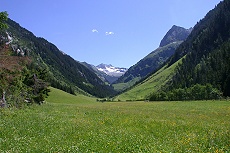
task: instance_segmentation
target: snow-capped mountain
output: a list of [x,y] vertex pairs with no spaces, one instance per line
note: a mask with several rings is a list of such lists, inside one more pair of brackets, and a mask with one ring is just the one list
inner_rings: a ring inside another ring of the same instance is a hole
[[109,65],[105,64],[101,64],[95,67],[98,69],[98,70],[103,72],[110,76],[120,77],[121,76],[127,71],[127,68],[123,68],[115,67],[110,64]]

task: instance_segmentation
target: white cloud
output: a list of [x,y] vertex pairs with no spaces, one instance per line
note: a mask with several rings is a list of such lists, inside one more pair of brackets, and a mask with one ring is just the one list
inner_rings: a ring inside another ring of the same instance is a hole
[[94,34],[94,32],[98,33],[98,30],[97,29],[93,29],[92,31]]
[[113,35],[115,33],[113,32],[107,32],[104,34],[109,35]]

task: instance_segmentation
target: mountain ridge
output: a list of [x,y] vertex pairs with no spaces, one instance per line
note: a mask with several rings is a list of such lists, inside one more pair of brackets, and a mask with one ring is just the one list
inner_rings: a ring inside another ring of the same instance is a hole
[[103,72],[110,76],[119,77],[123,75],[127,70],[127,68],[124,68],[116,67],[110,64],[104,64],[102,63],[96,66],[96,67],[98,70]]
[[[87,93],[94,96],[101,97],[105,97],[110,95],[114,93],[113,89],[109,86],[104,83],[98,76],[83,65],[75,60],[70,56],[61,51],[53,44],[49,42],[43,38],[37,37],[31,32],[22,27],[14,21],[8,18],[7,23],[9,27],[8,32],[14,38],[16,45],[28,49],[31,57],[33,57],[34,61],[39,62],[39,64],[44,65],[44,67],[48,68],[51,74],[50,78],[50,82],[52,86],[63,89],[64,86],[68,86],[72,88],[77,92],[83,93]],[[39,61],[35,60],[39,59]]]
[[[144,78],[154,71],[167,61],[169,57],[171,57],[174,53],[176,49],[187,37],[191,29],[187,29],[177,26],[173,25],[162,39],[161,44],[165,44],[164,46],[160,47],[159,47],[150,53],[134,65],[128,69],[126,73],[117,80],[117,81],[113,83],[114,88],[119,91],[125,90],[126,89],[130,87],[140,80]],[[169,38],[171,39],[169,41],[168,38]],[[165,41],[167,40],[167,44]]]
[[166,34],[161,41],[159,47],[162,47],[174,42],[183,41],[188,37],[192,30],[192,28],[186,29],[182,27],[174,25],[171,28]]
[[[114,82],[121,76],[122,76],[127,69],[125,68],[123,68],[115,67],[110,64],[104,64],[102,63],[96,66],[95,66],[91,64],[85,63],[87,62],[82,62],[83,64],[96,74],[97,74],[98,77],[102,79],[102,80],[108,84],[112,84]],[[108,68],[110,68],[109,70],[108,72]]]
[[173,55],[165,64],[162,68],[157,70],[157,71],[128,90],[117,96],[117,100],[134,100],[147,99],[159,101],[172,100],[194,100],[215,99],[224,98],[221,96],[230,96],[230,63],[229,65],[230,57],[230,6],[230,0],[224,0],[218,4],[215,8],[208,12],[204,18],[195,25],[191,33],[184,42],[182,42]]

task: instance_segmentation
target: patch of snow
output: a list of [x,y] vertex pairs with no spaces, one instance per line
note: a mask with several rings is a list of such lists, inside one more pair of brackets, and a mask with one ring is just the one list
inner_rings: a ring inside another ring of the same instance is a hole
[[6,32],[7,36],[8,42],[6,42],[6,45],[10,44],[11,42],[12,44],[13,38],[8,34],[10,33]]
[[110,76],[114,76],[119,77],[123,75],[127,70],[126,68],[121,68],[112,66],[112,65],[101,64],[95,67],[98,69],[98,70],[103,72]]

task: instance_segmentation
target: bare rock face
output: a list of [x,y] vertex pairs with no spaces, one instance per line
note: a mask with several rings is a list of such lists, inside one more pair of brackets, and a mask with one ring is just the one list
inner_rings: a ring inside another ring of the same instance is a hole
[[160,44],[160,47],[162,47],[174,42],[180,41],[184,41],[188,36],[191,33],[192,29],[193,28],[187,29],[185,29],[185,28],[174,25],[172,27],[167,33],[162,40]]

